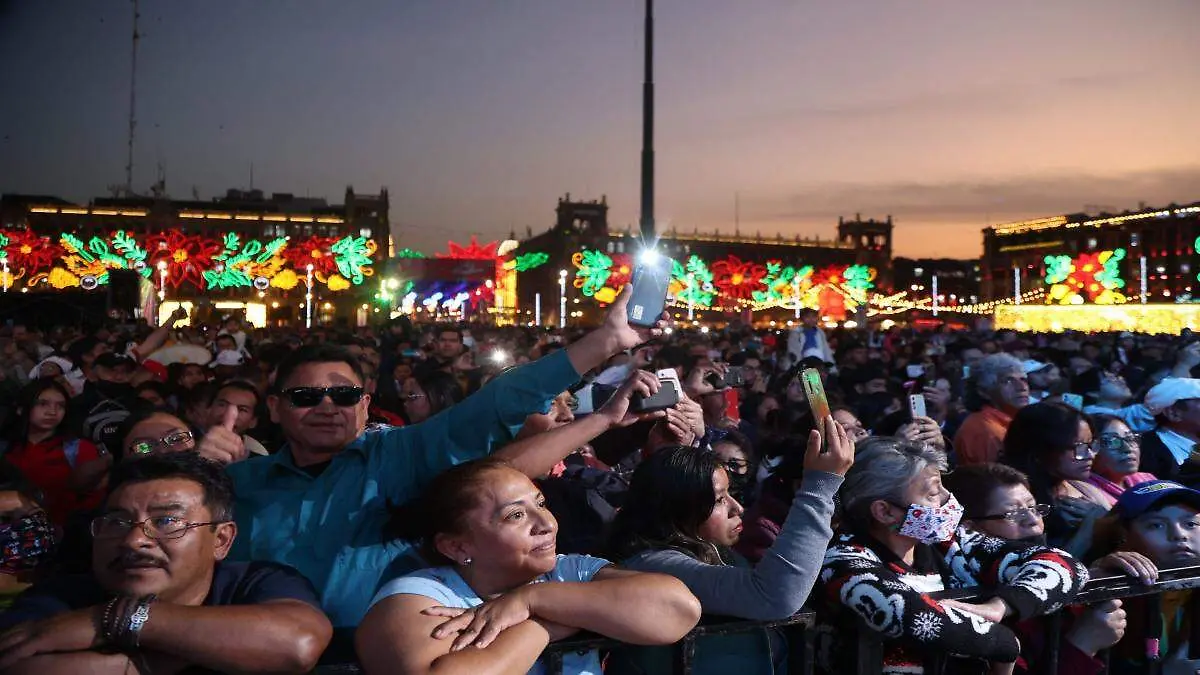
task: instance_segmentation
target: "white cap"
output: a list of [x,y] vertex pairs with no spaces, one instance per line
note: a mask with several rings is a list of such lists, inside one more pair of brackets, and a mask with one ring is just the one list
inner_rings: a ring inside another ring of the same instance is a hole
[[32,380],[40,377],[41,366],[48,363],[57,365],[64,376],[76,368],[73,363],[64,357],[52,356],[44,359],[40,362],[30,371],[29,378]]
[[1146,395],[1144,403],[1146,407],[1152,414],[1157,415],[1166,409],[1183,400],[1200,399],[1200,379],[1190,378],[1166,378],[1159,384],[1150,389]]
[[1026,360],[1021,363],[1023,371],[1026,375],[1042,370],[1051,366],[1052,364],[1040,362],[1036,360]]
[[215,359],[208,364],[211,369],[219,366],[227,366],[236,367],[244,365],[244,357],[240,352],[233,350],[222,350],[217,354]]

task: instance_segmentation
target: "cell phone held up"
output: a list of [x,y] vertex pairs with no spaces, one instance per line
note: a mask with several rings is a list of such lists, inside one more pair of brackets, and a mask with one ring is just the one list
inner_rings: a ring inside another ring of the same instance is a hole
[[799,375],[800,381],[815,422],[822,435],[822,454],[829,451],[828,441],[824,433],[824,420],[832,415],[819,370],[809,368],[802,371]]
[[910,418],[913,419],[920,417],[928,417],[927,412],[926,400],[923,394],[909,394],[908,399]]
[[672,260],[653,251],[648,251],[641,254],[631,279],[632,290],[627,309],[627,320],[632,325],[647,328],[652,327],[659,321],[665,308],[671,278]]
[[674,369],[665,369],[656,372],[660,383],[660,389],[654,396],[646,397],[636,394],[630,399],[630,410],[635,413],[649,413],[664,410],[673,407],[679,403],[682,389],[677,375]]

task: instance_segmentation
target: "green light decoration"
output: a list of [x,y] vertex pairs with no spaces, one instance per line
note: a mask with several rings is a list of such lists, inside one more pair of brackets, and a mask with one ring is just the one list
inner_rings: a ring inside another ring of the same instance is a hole
[[610,276],[613,263],[612,258],[599,251],[586,249],[573,255],[573,262],[578,269],[575,284],[585,296],[592,297],[605,287]]
[[8,258],[8,253],[6,249],[10,242],[10,240],[8,236],[0,232],[0,259]]
[[239,236],[235,233],[227,233],[223,240],[224,250],[213,258],[214,262],[220,263],[220,269],[207,270],[203,274],[207,287],[211,289],[220,289],[252,286],[254,281],[247,267],[251,264],[266,264],[287,244],[287,237],[280,237],[271,241],[265,246],[257,240],[253,239],[242,245]]
[[795,285],[797,280],[803,281],[812,277],[814,270],[812,266],[808,265],[798,268],[790,266],[785,266],[779,261],[768,261],[766,265],[767,273],[762,279],[762,283],[766,290],[754,291],[752,295],[754,302],[761,304],[778,304],[791,299],[796,295]]
[[113,246],[115,250],[123,255],[126,267],[138,271],[143,277],[150,278],[152,271],[146,263],[147,251],[141,247],[133,237],[124,231],[117,231],[113,237]]
[[406,248],[397,252],[394,257],[400,259],[424,259],[428,257],[425,254],[410,248]]
[[710,308],[717,294],[713,282],[713,276],[706,264],[699,256],[691,255],[685,265],[677,260],[672,261],[672,278],[679,285],[680,289],[676,296],[676,302],[702,308]]
[[358,285],[363,283],[365,276],[363,272],[363,268],[371,265],[370,250],[368,246],[366,237],[347,236],[332,245],[330,249],[335,256],[335,261],[340,274],[354,284]]
[[857,292],[865,293],[875,286],[873,282],[876,275],[876,271],[868,266],[864,265],[850,265],[843,274],[846,287]]
[[550,259],[549,255],[543,252],[532,252],[517,256],[515,259],[515,270],[518,272],[525,272],[541,266],[547,263]]
[[1071,258],[1065,255],[1058,255],[1056,256],[1047,256],[1043,259],[1046,266],[1045,282],[1049,284],[1061,283],[1067,279],[1072,269]]

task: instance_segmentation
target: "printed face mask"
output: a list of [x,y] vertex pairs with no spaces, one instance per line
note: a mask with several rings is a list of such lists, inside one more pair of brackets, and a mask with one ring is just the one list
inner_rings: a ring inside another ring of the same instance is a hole
[[33,569],[45,562],[52,556],[55,546],[55,533],[44,512],[36,512],[13,523],[0,525],[0,574],[15,574]]
[[912,538],[926,544],[934,544],[951,540],[961,520],[964,509],[951,493],[945,504],[936,507],[914,504],[909,506],[904,520],[898,532],[900,535]]

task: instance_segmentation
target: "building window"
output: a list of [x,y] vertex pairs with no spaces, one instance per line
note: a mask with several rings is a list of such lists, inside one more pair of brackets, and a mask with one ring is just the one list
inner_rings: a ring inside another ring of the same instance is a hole
[[371,238],[372,234],[371,229],[365,227],[360,229],[359,236],[366,238]]
[[1137,247],[1140,243],[1140,238],[1139,234],[1135,232],[1130,234],[1130,247]]
[[618,243],[617,241],[617,253],[624,253],[625,251],[625,245],[623,241],[619,241]]
[[615,242],[611,241],[610,240],[607,244],[606,249],[607,249],[607,253],[612,254],[615,252]]
[[1098,243],[1097,239],[1093,237],[1087,239],[1087,247],[1089,250],[1093,250],[1097,247]]

